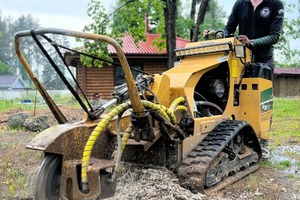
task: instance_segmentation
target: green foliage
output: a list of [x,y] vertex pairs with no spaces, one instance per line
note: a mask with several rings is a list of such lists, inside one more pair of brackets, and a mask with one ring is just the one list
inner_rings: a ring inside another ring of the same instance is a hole
[[263,161],[263,165],[264,167],[275,168],[279,170],[284,170],[291,167],[292,165],[291,161],[287,160],[282,160],[284,161],[275,162]]
[[[87,14],[91,19],[92,23],[84,27],[84,31],[110,36],[113,38],[117,38],[117,42],[122,43],[119,39],[126,33],[130,34],[133,38],[137,46],[139,41],[145,40],[145,13],[149,13],[151,17],[150,33],[164,33],[164,20],[163,13],[164,3],[160,0],[132,0],[134,1],[119,0],[116,4],[115,11],[110,15],[107,14],[105,8],[101,5],[101,1],[97,0],[91,0],[88,5]],[[112,61],[108,54],[107,43],[101,43],[88,41],[84,41],[84,52],[101,58],[105,60]],[[80,58],[84,65],[90,67],[94,65],[102,68],[103,61],[95,60],[82,55]],[[157,39],[154,43],[160,49],[165,49],[165,44],[161,41],[164,41],[164,37],[162,34],[162,38]]]
[[10,64],[9,62],[11,57],[11,53],[12,51],[10,47],[11,47],[11,44],[10,44],[13,38],[11,36],[9,31],[9,27],[11,23],[11,18],[3,18],[1,15],[1,11],[0,13],[0,30],[1,34],[0,41],[0,59],[2,62]]
[[[27,15],[22,15],[12,22],[9,26],[9,32],[11,40],[13,42],[13,37],[16,32],[23,30],[28,30],[33,28],[37,28],[40,26],[36,20],[32,18],[33,17],[29,14]],[[41,59],[41,55],[39,53],[38,49],[35,45],[35,43],[31,37],[21,38],[20,48],[21,50],[28,62],[31,67],[37,60]],[[9,65],[19,69],[19,72],[21,76],[24,81],[28,81],[29,77],[25,69],[21,63],[20,63],[19,59],[16,55],[14,48],[14,43],[12,42],[11,43],[9,47],[12,51],[10,52],[12,53],[11,58],[9,62]]]
[[202,38],[202,34],[204,30],[219,30],[224,28],[225,26],[224,20],[222,19],[226,18],[226,14],[223,9],[218,4],[216,0],[210,0],[209,3],[208,9],[205,15],[205,19],[203,24],[201,25],[200,29],[200,33],[199,37]]
[[5,75],[12,74],[12,70],[11,69],[13,68],[11,68],[7,65],[1,61],[0,62],[0,75]]
[[[107,27],[109,22],[108,19],[108,15],[104,12],[106,11],[104,7],[102,5],[100,1],[96,0],[91,0],[91,1],[88,5],[87,13],[88,17],[90,17],[92,22],[84,27],[84,31],[102,35],[108,35],[107,31]],[[88,40],[84,40],[84,48],[83,52],[99,57],[106,60],[112,61],[112,60],[108,55],[107,43],[96,42]],[[103,62],[98,60],[94,60],[93,58],[82,56],[81,55],[80,60],[85,66],[90,67],[94,65],[101,67],[102,67]]]
[[[0,14],[0,32],[2,32],[2,36],[0,39],[0,60],[4,62],[10,69],[3,72],[2,74],[9,74],[13,73],[18,76],[17,72],[18,70],[23,80],[25,81],[30,80],[28,76],[20,62],[15,52],[14,47],[13,39],[14,35],[17,31],[23,30],[27,30],[35,27],[39,27],[38,23],[29,15],[22,15],[15,20],[9,17],[2,17]],[[27,49],[22,52],[28,61],[30,65],[36,61],[32,58],[36,55],[36,49],[32,48],[33,41],[28,38],[21,38],[21,49]]]
[[[150,27],[148,32],[152,33],[157,33],[161,36],[152,42],[157,47],[159,51],[166,49],[166,44],[165,21],[164,15],[165,1],[157,0],[118,0],[115,5],[114,11],[109,16],[99,0],[91,0],[88,5],[87,14],[91,20],[91,24],[85,26],[84,31],[100,34],[108,35],[114,38],[121,38],[123,33],[127,33],[132,36],[136,45],[141,41],[145,40],[146,24],[145,25],[146,12],[149,16]],[[176,28],[176,36],[188,39],[190,38],[190,29],[196,21],[189,18],[189,16],[185,16],[183,11],[190,8],[183,7],[189,4],[181,4],[181,1],[177,1],[178,9]],[[210,5],[207,21],[203,26],[203,28],[215,28],[210,25],[212,24],[215,26],[223,26],[222,19],[225,14],[214,0]],[[94,55],[103,59],[111,61],[111,60],[108,56],[107,45],[96,42],[84,41],[84,52],[90,54]],[[94,65],[101,67],[104,62],[96,60],[81,55],[81,60],[85,66],[90,67]],[[202,1],[197,1],[198,5]]]
[[298,18],[288,18],[285,16],[283,24],[283,28],[281,37],[275,48],[278,55],[278,60],[276,57],[276,60],[280,66],[285,67],[299,67],[300,65],[300,50],[299,48],[295,49],[293,49],[292,50],[290,41],[293,41],[300,38],[300,8],[299,6],[297,11],[296,9],[296,5],[292,4],[288,4],[284,3],[285,5],[285,15],[292,13],[295,15],[297,14]]
[[[44,66],[41,71],[42,72],[38,71],[35,73],[39,75],[37,76],[40,77],[39,74],[41,74],[41,81],[47,90],[48,89],[65,89],[66,87],[65,85],[59,76],[58,73],[57,74],[46,58],[44,57],[41,58],[46,60],[38,60],[42,62],[37,64],[39,65],[43,65]],[[43,41],[48,53],[56,64],[60,71],[64,74],[66,78],[68,73],[64,64],[62,60],[59,56],[56,51],[49,43],[46,43]],[[57,44],[61,44],[64,46],[68,47],[69,46],[69,42],[65,37],[57,35],[51,35],[51,40],[56,42]],[[60,53],[64,54],[64,51]]]
[[[21,63],[15,52],[14,45],[14,34],[19,31],[25,30],[29,30],[33,28],[39,28],[40,26],[37,20],[33,19],[31,15],[21,15],[15,21],[11,18],[7,17],[2,17],[0,12],[0,32],[2,33],[2,37],[0,37],[0,73],[5,75],[10,74],[20,75],[23,80],[32,84],[28,75],[25,69]],[[31,67],[36,76],[43,83],[49,84],[47,88],[56,89],[61,89],[65,88],[61,80],[58,76],[53,70],[50,64],[35,43],[35,41],[30,37],[24,37],[20,39],[20,49],[22,53]],[[42,39],[38,36],[39,40],[48,52],[54,61],[60,68],[65,75],[65,68],[60,67],[64,65],[58,55],[53,48],[46,41]],[[68,46],[69,44],[65,37],[61,37],[49,36],[56,42],[65,46]]]

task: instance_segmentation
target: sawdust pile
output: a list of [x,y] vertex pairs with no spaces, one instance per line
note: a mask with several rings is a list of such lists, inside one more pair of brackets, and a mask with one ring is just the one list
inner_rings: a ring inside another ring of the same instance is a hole
[[172,172],[166,169],[149,169],[136,166],[128,164],[123,166],[123,169],[118,179],[117,184],[117,190],[115,196],[107,199],[112,200],[122,200],[126,199],[135,200],[147,200],[151,199],[168,200],[202,200],[205,196],[202,194],[194,194],[190,191],[180,186],[176,177]]

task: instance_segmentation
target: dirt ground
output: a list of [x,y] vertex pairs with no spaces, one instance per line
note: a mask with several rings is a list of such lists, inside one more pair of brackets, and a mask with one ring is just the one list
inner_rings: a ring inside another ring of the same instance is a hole
[[[168,200],[174,199],[178,200],[203,199],[251,199],[255,200],[266,199],[288,199],[300,199],[300,143],[293,141],[272,149],[272,155],[270,160],[263,162],[259,170],[225,189],[211,196],[205,196],[201,194],[194,194],[187,190],[179,186],[176,176],[166,169],[144,169],[133,166],[126,166],[126,170],[122,170],[122,173],[118,183],[116,196],[109,199],[113,200],[120,199],[163,199]],[[0,122],[0,199],[32,199],[34,180],[35,174],[40,163],[43,159],[42,153],[26,149],[25,144],[29,142],[34,136],[38,134],[24,130],[8,130],[6,123],[7,118],[10,114],[23,111],[21,110],[13,110],[7,113],[1,113]],[[68,114],[70,122],[76,119],[83,114],[77,110],[66,108],[61,108]],[[56,123],[50,111],[41,111],[36,114],[43,114],[48,116],[48,121],[51,125]]]

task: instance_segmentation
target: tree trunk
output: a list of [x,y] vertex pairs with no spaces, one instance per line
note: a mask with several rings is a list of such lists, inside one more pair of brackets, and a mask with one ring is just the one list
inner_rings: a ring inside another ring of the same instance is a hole
[[[196,4],[196,0],[192,0],[191,7],[190,19],[194,22],[195,20]],[[195,25],[193,25],[190,30],[190,41],[192,41],[193,37],[193,36]]]
[[191,20],[195,20],[196,5],[196,0],[192,0],[191,9],[190,18]]
[[167,64],[168,68],[172,68],[174,64],[175,59],[175,55],[174,50],[176,47],[176,27],[177,9],[176,0],[164,0],[166,5],[164,9],[165,23],[166,43],[167,52],[168,58],[168,62]]
[[212,25],[211,26],[212,30],[215,30],[217,28],[216,21],[217,21],[216,16],[217,7],[216,4],[216,0],[212,0],[210,4],[211,14],[212,21]]
[[193,27],[193,33],[192,42],[196,42],[198,40],[199,30],[200,25],[203,23],[206,11],[207,11],[209,0],[202,0],[202,2],[199,8],[198,16],[197,19],[196,24],[194,29]]

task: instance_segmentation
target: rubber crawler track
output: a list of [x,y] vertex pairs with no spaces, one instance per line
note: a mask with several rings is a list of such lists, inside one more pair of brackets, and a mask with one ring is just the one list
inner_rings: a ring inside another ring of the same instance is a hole
[[183,161],[180,167],[178,172],[180,184],[184,187],[189,189],[194,192],[199,192],[208,194],[217,191],[238,180],[258,169],[261,156],[261,152],[257,139],[253,131],[252,137],[256,141],[251,143],[254,145],[253,149],[260,149],[257,151],[259,158],[255,164],[248,167],[242,171],[235,174],[218,183],[215,189],[209,188],[204,187],[205,183],[205,179],[206,173],[209,169],[210,165],[218,156],[232,139],[246,126],[250,125],[243,121],[228,120],[221,123],[199,143],[187,157]]

